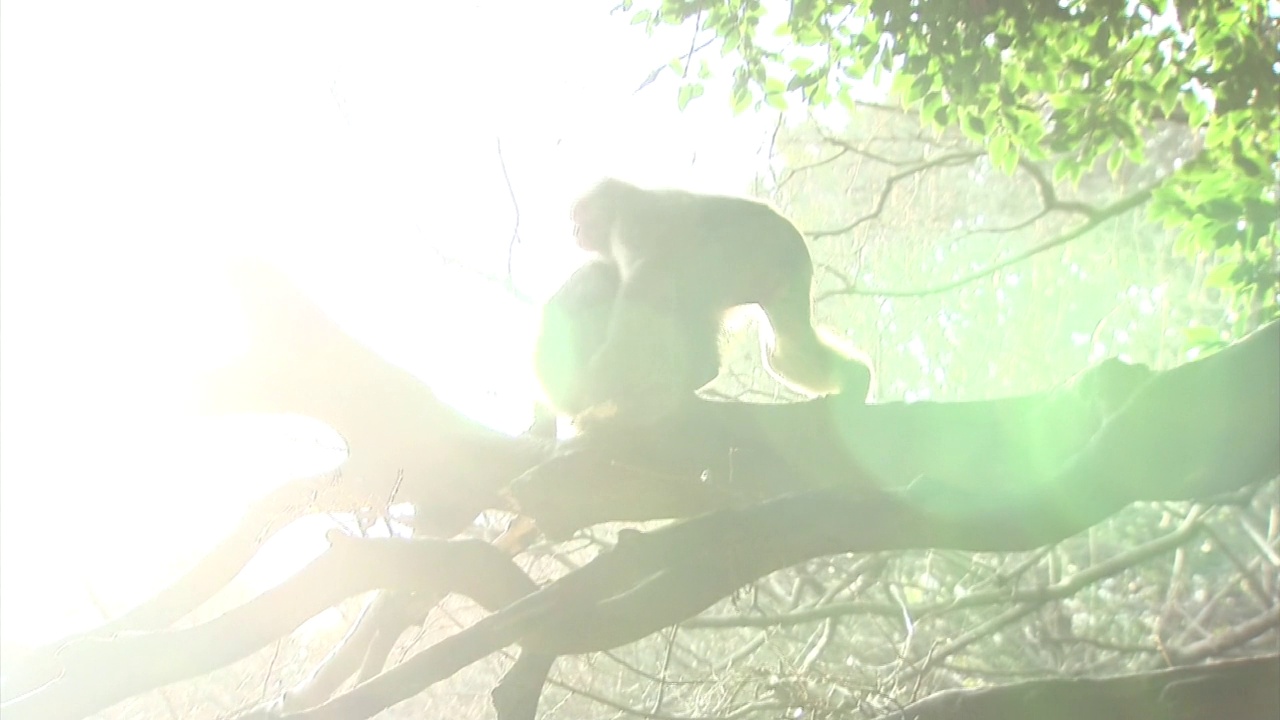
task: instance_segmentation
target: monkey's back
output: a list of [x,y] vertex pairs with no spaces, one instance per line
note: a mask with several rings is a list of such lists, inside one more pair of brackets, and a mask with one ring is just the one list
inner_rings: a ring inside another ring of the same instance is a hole
[[803,236],[789,220],[766,203],[740,197],[696,194],[677,190],[652,191],[646,207],[624,224],[645,247],[636,248],[679,277],[673,278],[679,286],[693,289],[702,299],[723,309],[760,302],[780,292],[800,289],[807,295],[812,273],[812,262]]

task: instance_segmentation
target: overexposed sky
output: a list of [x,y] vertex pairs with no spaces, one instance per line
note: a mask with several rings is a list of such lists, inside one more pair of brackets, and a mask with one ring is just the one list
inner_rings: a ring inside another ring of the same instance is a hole
[[544,297],[579,260],[569,241],[566,204],[576,192],[601,174],[704,190],[742,192],[759,165],[770,118],[732,116],[723,94],[710,93],[684,114],[675,109],[676,80],[669,69],[641,93],[634,92],[651,71],[688,47],[687,35],[652,39],[590,0],[546,5],[507,0],[479,3],[49,3],[7,0],[0,16],[0,567],[4,642],[32,642],[96,620],[88,589],[111,613],[125,610],[214,540],[254,496],[296,471],[316,440],[296,429],[244,429],[211,449],[198,427],[173,421],[184,385],[198,370],[226,359],[235,346],[237,323],[218,274],[220,260],[247,253],[277,263],[355,336],[428,381],[446,400],[499,427],[515,429],[526,419],[532,390],[527,358],[537,311],[483,276],[502,277],[515,219],[498,154],[499,143],[519,203],[520,239],[513,269],[524,294]]

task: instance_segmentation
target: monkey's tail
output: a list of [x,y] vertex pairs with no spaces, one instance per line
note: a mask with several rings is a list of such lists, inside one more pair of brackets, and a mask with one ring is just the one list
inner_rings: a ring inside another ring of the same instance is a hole
[[845,339],[824,328],[819,328],[796,336],[778,337],[766,323],[761,323],[759,329],[766,369],[787,387],[810,396],[819,396],[837,393],[854,395],[865,400],[870,397],[874,381],[872,367],[868,357]]

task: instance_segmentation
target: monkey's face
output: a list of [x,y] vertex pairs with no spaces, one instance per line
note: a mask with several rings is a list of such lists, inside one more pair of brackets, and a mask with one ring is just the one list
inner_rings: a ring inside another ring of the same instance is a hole
[[574,223],[574,236],[578,244],[582,249],[608,256],[610,238],[617,215],[604,203],[598,200],[593,202],[591,198],[586,198],[575,205],[571,213],[571,218]]

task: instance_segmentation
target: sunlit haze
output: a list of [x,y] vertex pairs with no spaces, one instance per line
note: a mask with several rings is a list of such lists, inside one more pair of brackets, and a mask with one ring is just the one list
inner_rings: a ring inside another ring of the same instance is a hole
[[[602,173],[699,189],[741,192],[755,169],[764,129],[757,120],[731,118],[727,102],[714,96],[678,114],[671,71],[636,94],[648,75],[688,43],[687,37],[650,39],[599,4],[583,0],[550,6],[517,2],[340,4],[6,3],[0,31],[0,84],[3,88],[0,297],[2,399],[0,467],[4,643],[31,643],[94,623],[143,599],[206,549],[253,499],[290,476],[325,470],[342,460],[342,440],[304,423],[185,417],[191,379],[243,350],[239,316],[220,272],[226,259],[252,255],[279,266],[351,334],[430,384],[445,401],[496,427],[513,432],[527,423],[534,388],[527,362],[539,300],[581,259],[568,241],[567,201]],[[289,535],[271,583],[321,546],[318,533]],[[506,290],[508,250],[516,293]]]

